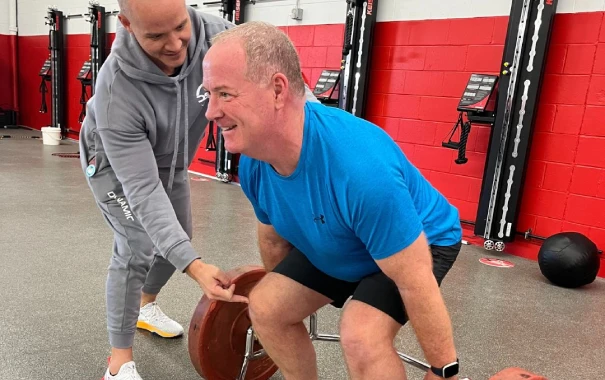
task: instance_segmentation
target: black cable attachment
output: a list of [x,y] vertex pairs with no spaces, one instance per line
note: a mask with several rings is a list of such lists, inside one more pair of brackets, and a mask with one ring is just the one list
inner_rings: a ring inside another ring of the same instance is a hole
[[466,157],[466,152],[467,142],[471,127],[471,123],[467,121],[462,126],[460,139],[458,151],[458,157],[455,161],[456,164],[464,164],[468,162],[468,160]]
[[[455,160],[455,164],[464,164],[468,162],[468,160],[465,155],[466,155],[466,149],[468,138],[470,132],[471,126],[471,122],[464,122],[463,117],[463,113],[460,111],[458,119],[456,123],[448,137],[448,142],[442,142],[443,147],[451,149],[458,150],[458,156]],[[452,138],[459,126],[461,128],[460,139],[458,142],[452,140]]]

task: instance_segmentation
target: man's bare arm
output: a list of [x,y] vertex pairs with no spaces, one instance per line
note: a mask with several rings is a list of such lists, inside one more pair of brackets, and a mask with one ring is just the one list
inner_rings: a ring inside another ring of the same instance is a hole
[[443,299],[437,282],[432,271],[432,256],[424,234],[421,234],[419,238],[407,248],[385,259],[377,261],[382,271],[396,283],[402,296],[409,319],[415,331],[418,340],[430,365],[441,367],[456,360],[457,356],[454,344],[452,328],[450,318]]
[[269,271],[273,270],[284,258],[292,248],[292,245],[287,241],[277,234],[273,226],[264,224],[258,221],[258,243],[262,262],[268,272]]

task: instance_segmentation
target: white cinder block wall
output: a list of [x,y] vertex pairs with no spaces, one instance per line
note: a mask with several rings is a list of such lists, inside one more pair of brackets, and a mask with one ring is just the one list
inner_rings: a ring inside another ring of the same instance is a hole
[[[512,0],[379,0],[377,21],[391,21],[502,16],[509,15]],[[310,25],[344,23],[346,6],[345,0],[300,0],[299,4],[303,11],[303,19],[299,21],[290,18],[290,11],[296,6],[296,0],[265,0],[246,6],[246,19],[267,21],[279,26],[292,25]],[[48,34],[48,27],[44,22],[49,0],[18,0],[18,8],[19,36]],[[571,13],[605,11],[605,0],[559,0],[558,13]],[[88,3],[84,0],[53,0],[53,4],[66,15],[86,13]],[[88,34],[90,25],[82,18],[67,19],[65,27],[68,34]],[[0,33],[8,33],[8,0],[0,0]],[[198,4],[198,10],[219,15],[219,9],[217,5],[203,6],[203,0],[198,1],[186,0],[188,4]],[[117,1],[111,0],[99,1],[108,11],[118,10]],[[109,33],[115,32],[116,17],[111,15],[107,18]]]
[[[8,35],[9,33],[9,1],[7,0],[0,0],[0,34],[4,35]],[[2,54],[1,51],[0,54]]]

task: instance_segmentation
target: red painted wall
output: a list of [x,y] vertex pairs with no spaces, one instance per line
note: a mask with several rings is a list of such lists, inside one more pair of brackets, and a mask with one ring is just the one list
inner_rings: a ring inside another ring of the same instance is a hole
[[[471,72],[497,73],[500,67],[507,26],[507,16],[458,20],[442,20],[378,23],[376,30],[368,118],[384,128],[398,143],[409,158],[449,200],[459,208],[462,219],[474,221],[476,214],[489,139],[489,128],[474,125],[469,138],[467,155],[469,162],[463,166],[453,163],[457,152],[442,148],[441,144],[457,120],[457,105]],[[603,12],[573,14],[560,14],[556,16],[529,164],[518,228],[521,232],[531,229],[533,234],[546,237],[561,231],[577,231],[585,234],[605,251],[605,214],[595,212],[605,208],[605,129],[605,33]],[[531,258],[536,258],[538,248],[521,243],[507,246],[509,251]],[[604,260],[600,275],[605,276]]]
[[371,75],[370,98],[367,111],[368,119],[383,127],[398,143],[407,156],[440,191],[459,208],[462,219],[474,220],[478,202],[489,137],[489,128],[484,126],[473,126],[467,145],[468,164],[458,165],[453,162],[458,152],[441,147],[442,141],[446,140],[458,117],[457,106],[471,72],[498,73],[507,26],[507,17],[457,20],[443,20],[379,23],[377,27]]
[[11,57],[12,55],[10,42],[11,36],[0,34],[0,108],[7,109],[13,109],[12,88],[12,72]]

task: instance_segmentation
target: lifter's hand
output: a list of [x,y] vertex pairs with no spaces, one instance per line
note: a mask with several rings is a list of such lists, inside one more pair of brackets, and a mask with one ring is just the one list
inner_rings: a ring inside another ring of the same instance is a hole
[[206,296],[210,299],[231,302],[241,302],[248,303],[247,297],[234,294],[235,288],[235,284],[232,284],[230,278],[216,266],[204,263],[199,260],[195,260],[186,268],[186,273],[196,281],[197,281]]

